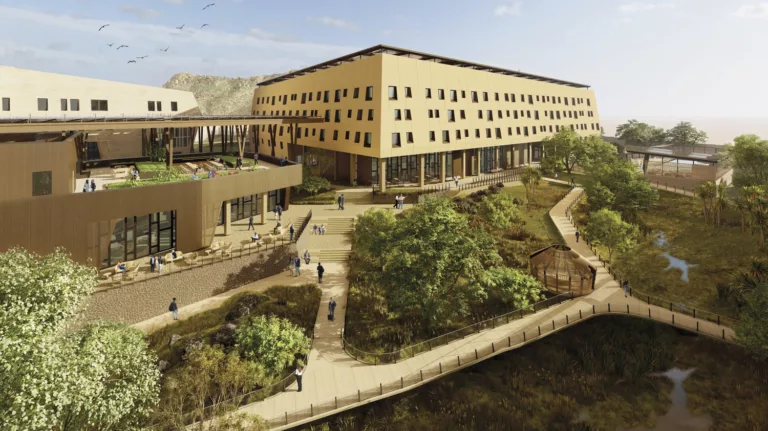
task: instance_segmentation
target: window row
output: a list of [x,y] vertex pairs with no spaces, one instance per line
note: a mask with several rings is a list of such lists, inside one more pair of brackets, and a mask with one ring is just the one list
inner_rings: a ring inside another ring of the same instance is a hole
[[[266,97],[257,97],[257,105],[270,105],[281,104],[286,105],[288,101],[297,101],[299,97],[298,93]],[[316,102],[330,103],[330,90],[316,92]],[[334,102],[340,102],[342,98],[348,97],[348,89],[338,89],[334,90],[333,99]],[[315,92],[306,92],[301,94],[301,104],[313,101],[313,96]],[[365,101],[373,101],[373,86],[368,86],[365,90]],[[360,96],[360,88],[354,88],[352,97],[357,100]]]
[[[550,126],[529,126],[515,127],[514,132],[512,127],[507,127],[507,136],[524,136],[537,135],[539,132],[544,133],[555,133],[560,131],[561,125]],[[494,138],[498,139],[502,139],[502,128],[485,128],[485,138],[490,139]],[[459,140],[470,137],[470,129],[465,129],[455,129],[455,140]],[[392,147],[395,148],[401,147],[402,141],[400,132],[392,133]],[[443,143],[451,143],[451,134],[449,130],[443,130],[441,135]],[[572,130],[587,130],[588,125],[585,123],[581,124],[573,124],[569,126]],[[414,143],[413,132],[405,132],[406,143]],[[428,139],[430,143],[436,141],[436,131],[429,131]],[[481,129],[474,129],[474,138],[478,139],[482,139]],[[589,128],[592,130],[600,130],[598,123],[591,123]]]
[[[302,134],[306,137],[317,137],[320,142],[326,142],[326,130],[324,129],[311,128],[307,127],[303,129],[300,127],[296,127],[296,139],[302,138]],[[361,143],[361,138],[363,138],[364,147],[370,148],[372,145],[372,132],[367,132],[363,133],[358,131],[359,132],[354,132],[354,143]],[[284,126],[270,126],[262,125],[261,132],[268,132],[275,129],[277,136],[283,136]],[[344,140],[348,141],[352,140],[352,132],[348,131],[344,131]],[[338,130],[332,130],[332,140],[337,141],[340,139]],[[261,138],[260,142],[263,144],[265,141],[269,143],[269,138]],[[287,134],[290,134],[290,128],[286,127]]]
[[[524,94],[519,94],[520,103],[525,103],[534,104],[534,100],[539,103],[565,104],[567,106],[574,106],[586,103],[588,107],[592,105],[590,99],[570,97],[570,104],[568,97]],[[509,102],[516,103],[518,99],[516,93],[504,93],[494,92],[494,101],[501,101],[500,94],[503,94],[504,102]],[[398,100],[398,92],[396,86],[388,86],[388,95],[390,100]],[[459,98],[459,91],[452,89],[448,91],[448,99],[452,102],[457,102]],[[479,103],[478,91],[470,91],[470,95],[472,103]],[[446,100],[446,94],[444,89],[437,89],[437,99],[442,100]],[[425,96],[428,100],[433,98],[433,93],[431,88],[425,88]],[[405,98],[413,97],[411,87],[405,87]],[[489,102],[489,92],[482,92],[482,98],[484,102]],[[461,99],[466,99],[466,90],[460,90]]]
[[[162,111],[162,102],[160,101],[154,102],[156,101],[148,101],[148,111],[154,112],[155,111]],[[172,101],[171,104],[171,111],[174,112],[178,111],[178,106],[177,102]]]
[[[584,116],[585,111],[544,111],[544,116],[551,120],[569,118],[573,118],[577,119]],[[515,119],[524,118],[532,118],[536,120],[540,120],[539,110],[532,111],[530,110],[525,111],[521,110],[506,110],[506,117]],[[494,110],[486,110],[484,115],[484,110],[478,110],[478,119],[486,119],[489,121],[494,121]],[[440,118],[440,111],[437,109],[428,109],[428,118]],[[447,111],[449,123],[456,121],[455,110],[449,109]],[[394,109],[394,116],[395,120],[401,120],[401,109]],[[459,119],[466,119],[466,114],[465,110],[459,110]],[[497,109],[497,118],[504,118],[504,111]],[[410,110],[406,108],[406,119],[410,120]],[[593,111],[587,111],[588,117],[593,117]]]

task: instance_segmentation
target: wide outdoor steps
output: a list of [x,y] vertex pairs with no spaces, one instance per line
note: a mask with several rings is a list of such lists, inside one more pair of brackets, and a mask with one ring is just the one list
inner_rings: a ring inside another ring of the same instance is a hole
[[325,235],[344,235],[352,233],[354,229],[354,218],[350,217],[348,218],[339,218],[319,219],[313,218],[310,224],[313,225],[307,228],[311,230],[312,226],[316,224],[318,228],[322,225],[325,225],[326,231]]
[[320,250],[318,251],[311,252],[312,254],[313,261],[318,262],[345,262],[349,261],[352,251],[350,250]]

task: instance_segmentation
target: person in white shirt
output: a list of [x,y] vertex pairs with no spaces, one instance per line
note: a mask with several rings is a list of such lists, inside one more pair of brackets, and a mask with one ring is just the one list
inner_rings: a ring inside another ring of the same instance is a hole
[[304,367],[300,366],[296,369],[295,373],[298,387],[298,392],[302,392],[302,378]]

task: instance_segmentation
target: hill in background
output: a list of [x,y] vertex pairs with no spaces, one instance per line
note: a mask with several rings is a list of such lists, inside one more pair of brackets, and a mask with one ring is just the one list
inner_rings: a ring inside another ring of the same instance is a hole
[[203,115],[247,115],[251,113],[254,89],[262,82],[280,75],[276,74],[257,76],[246,78],[232,78],[216,76],[200,75],[185,73],[179,73],[174,75],[164,84],[162,88],[190,91],[194,94]]

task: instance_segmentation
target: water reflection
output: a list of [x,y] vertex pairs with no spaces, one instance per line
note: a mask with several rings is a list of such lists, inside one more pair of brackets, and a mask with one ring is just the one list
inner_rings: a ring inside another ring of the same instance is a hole
[[631,429],[630,431],[706,431],[710,429],[712,425],[712,420],[708,415],[693,417],[687,409],[687,399],[685,391],[683,387],[683,382],[695,369],[681,370],[676,367],[663,373],[654,373],[650,376],[661,376],[669,378],[673,383],[673,388],[671,394],[672,405],[669,411],[663,416],[657,419],[656,426],[650,429],[640,428]]
[[685,282],[689,282],[688,271],[689,273],[689,268],[693,268],[699,266],[696,264],[689,264],[684,260],[671,256],[669,252],[665,252],[658,255],[661,257],[666,257],[669,261],[669,265],[665,269],[665,271],[674,268],[680,269],[682,273],[681,276],[681,280]]

